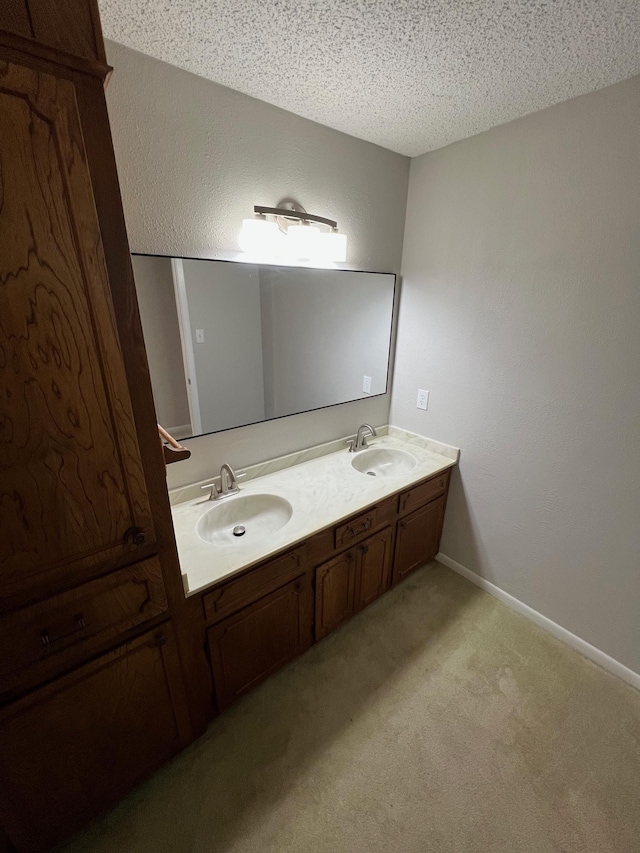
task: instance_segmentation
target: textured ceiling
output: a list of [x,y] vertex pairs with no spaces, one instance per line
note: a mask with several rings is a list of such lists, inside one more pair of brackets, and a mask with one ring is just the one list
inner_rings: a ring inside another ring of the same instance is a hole
[[285,109],[412,157],[556,103],[640,73],[640,0],[163,0],[99,0],[106,37]]

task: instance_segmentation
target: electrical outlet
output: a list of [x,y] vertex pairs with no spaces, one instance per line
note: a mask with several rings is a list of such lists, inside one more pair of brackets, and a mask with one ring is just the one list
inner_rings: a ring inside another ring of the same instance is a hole
[[203,329],[197,329],[195,330],[196,336],[196,343],[201,344],[205,343],[205,334]]
[[367,394],[371,394],[372,379],[370,376],[364,375],[363,378],[363,392]]
[[429,391],[421,389],[419,389],[417,396],[417,401],[416,405],[418,409],[427,410],[428,408]]

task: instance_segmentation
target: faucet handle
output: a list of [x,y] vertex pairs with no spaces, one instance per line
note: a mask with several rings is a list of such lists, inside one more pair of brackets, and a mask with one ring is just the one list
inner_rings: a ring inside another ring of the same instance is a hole
[[210,491],[209,499],[214,500],[221,494],[215,482],[206,485],[202,485],[200,488],[203,490],[209,489]]
[[353,452],[355,451],[356,439],[354,438],[352,439],[346,439],[345,442],[348,446],[349,449],[348,452]]

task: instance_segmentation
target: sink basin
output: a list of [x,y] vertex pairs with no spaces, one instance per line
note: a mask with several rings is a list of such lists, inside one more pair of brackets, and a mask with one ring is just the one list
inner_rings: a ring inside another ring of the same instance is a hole
[[241,494],[230,498],[223,499],[219,504],[215,504],[200,517],[196,529],[200,538],[214,545],[226,547],[254,544],[281,529],[292,517],[292,505],[284,498],[271,494]]
[[359,472],[373,476],[379,476],[386,477],[411,471],[417,463],[415,458],[408,452],[400,450],[385,448],[372,448],[357,453],[354,457],[351,464]]

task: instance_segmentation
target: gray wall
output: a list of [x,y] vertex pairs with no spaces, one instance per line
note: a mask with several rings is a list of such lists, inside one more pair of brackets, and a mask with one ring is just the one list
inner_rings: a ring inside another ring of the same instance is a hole
[[[108,41],[107,55],[115,70],[106,92],[131,251],[202,257],[235,258],[241,219],[250,215],[255,203],[275,204],[284,196],[293,196],[310,211],[334,217],[349,238],[348,259],[350,267],[395,273],[400,267],[409,167],[407,158],[299,117]],[[168,483],[173,486],[211,476],[224,460],[238,467],[354,432],[364,420],[380,425],[388,420],[389,395],[190,441],[193,458],[168,469]]]
[[[183,260],[183,269],[189,314],[202,433],[228,429],[240,423],[250,423],[263,420],[265,416],[263,370],[259,268],[254,266],[224,263],[216,264],[195,260]],[[204,331],[204,343],[197,343],[196,329]]]
[[[428,154],[412,162],[402,273],[403,277],[391,423],[462,447],[461,465],[453,483],[441,551],[634,670],[640,672],[640,230],[640,76]],[[431,391],[429,412],[419,412],[414,406],[418,386]]]
[[136,288],[158,421],[166,428],[177,432],[176,428],[186,427],[188,435],[190,431],[190,419],[183,365],[183,361],[170,258],[133,257],[133,265]]
[[371,395],[385,392],[394,286],[392,276],[328,270],[300,270],[293,276],[276,268],[263,267],[260,272],[265,368],[265,407],[268,415],[311,409],[363,396],[363,376],[371,376]]

